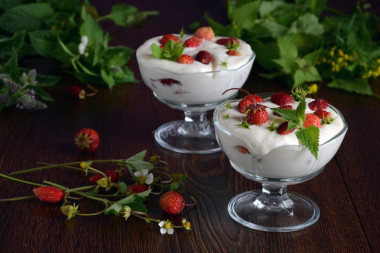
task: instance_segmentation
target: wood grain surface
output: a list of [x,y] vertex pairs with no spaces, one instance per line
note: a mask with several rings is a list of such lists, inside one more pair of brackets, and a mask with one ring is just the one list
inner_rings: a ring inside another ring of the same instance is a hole
[[[158,226],[133,218],[127,220],[115,216],[77,217],[68,221],[61,213],[59,205],[42,203],[35,199],[10,203],[0,203],[0,252],[203,252],[380,252],[380,200],[379,196],[380,138],[378,127],[380,123],[380,102],[378,98],[357,95],[322,87],[318,94],[342,111],[348,124],[348,133],[338,153],[319,176],[307,182],[289,187],[288,190],[305,195],[315,201],[320,208],[321,216],[316,224],[299,232],[283,233],[258,232],[242,226],[231,219],[227,212],[227,205],[232,196],[261,186],[257,183],[246,179],[232,168],[226,156],[221,152],[210,155],[182,155],[160,148],[154,141],[153,132],[160,124],[183,117],[182,112],[171,109],[154,98],[153,94],[142,82],[135,84],[119,84],[110,91],[101,89],[97,95],[84,101],[76,101],[68,95],[68,86],[79,82],[65,75],[60,84],[47,90],[55,99],[46,110],[35,112],[24,111],[14,108],[7,108],[0,113],[0,173],[6,174],[13,171],[35,167],[37,162],[57,163],[91,159],[127,158],[142,150],[147,150],[148,155],[158,154],[164,160],[168,162],[172,171],[188,174],[185,197],[194,196],[198,202],[198,206],[186,208],[182,215],[192,221],[193,231],[176,230],[173,235],[161,235]],[[140,27],[118,28],[106,23],[115,45],[126,45],[135,49],[147,39],[161,34],[178,31],[208,12],[220,22],[226,22],[224,1],[139,1],[127,1],[142,10],[159,10],[161,15],[147,19]],[[84,185],[87,179],[80,173],[59,168],[41,172],[30,173],[19,177],[40,183],[44,178],[67,186]],[[100,148],[94,155],[83,155],[78,153],[73,143],[74,133],[83,126],[96,129],[101,137]],[[281,90],[288,90],[286,86],[259,78],[255,65],[244,88],[254,93]],[[0,178],[0,198],[30,195],[32,187]],[[59,73],[58,66],[52,62],[35,59],[30,59],[23,64],[36,67],[41,73]],[[157,218],[166,217],[158,207],[158,198],[152,198],[147,203],[150,215]],[[105,14],[116,1],[93,1]],[[101,210],[102,206],[83,201],[80,208],[89,211]],[[134,55],[127,65],[136,73],[136,77],[141,80],[136,60]],[[379,79],[373,86],[376,93],[380,94]],[[179,222],[182,216],[171,217]]]

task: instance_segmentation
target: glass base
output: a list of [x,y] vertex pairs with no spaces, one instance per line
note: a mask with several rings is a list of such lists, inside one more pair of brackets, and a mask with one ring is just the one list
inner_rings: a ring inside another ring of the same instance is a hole
[[157,143],[163,147],[170,150],[180,153],[191,154],[208,154],[217,152],[221,151],[215,136],[214,128],[210,125],[198,124],[192,122],[188,122],[184,120],[180,120],[176,121],[172,121],[160,126],[155,132],[154,136]]
[[228,212],[233,219],[243,225],[252,229],[257,230],[271,232],[288,232],[297,231],[308,227],[315,223],[319,219],[320,213],[319,209],[315,202],[304,196],[294,193],[287,193],[286,198],[274,199],[269,199],[262,192],[262,190],[254,190],[252,191],[244,192],[232,198],[228,205]]

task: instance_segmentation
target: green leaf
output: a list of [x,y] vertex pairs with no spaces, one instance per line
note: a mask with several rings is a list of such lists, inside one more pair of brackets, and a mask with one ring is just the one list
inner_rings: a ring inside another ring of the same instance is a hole
[[281,115],[284,120],[295,122],[299,122],[299,119],[296,110],[292,110],[279,108],[271,108],[271,110]]
[[296,122],[302,124],[306,117],[305,113],[306,109],[306,102],[305,97],[302,97],[300,100],[298,105],[296,109],[296,113],[297,117],[299,120],[299,122]]
[[315,158],[318,159],[319,139],[319,128],[315,126],[309,126],[308,128],[304,129],[302,129],[296,132],[296,135],[300,142],[301,143],[307,147]]
[[297,69],[294,74],[294,87],[297,87],[305,82],[309,82],[320,81],[322,80],[317,69],[315,67],[311,66],[310,66],[303,69]]
[[50,87],[56,85],[61,79],[61,77],[57,76],[49,75],[45,75],[37,74],[36,79],[40,87]]
[[260,5],[260,1],[254,1],[245,4],[235,9],[233,16],[234,23],[244,29],[248,30],[253,28],[255,24]]
[[124,207],[123,206],[121,203],[117,202],[116,202],[113,204],[104,211],[104,212],[107,216],[109,214],[119,215],[120,210]]
[[132,19],[134,14],[137,13],[137,8],[133,6],[122,3],[120,4],[116,4],[112,6],[111,14],[107,15],[111,20],[113,20],[116,25],[121,26],[125,26],[131,22],[131,18]]
[[292,34],[300,33],[304,33],[318,36],[323,34],[324,30],[323,25],[319,23],[318,17],[311,13],[306,13],[298,18],[298,20],[293,23],[288,32]]
[[282,67],[285,73],[290,74],[294,73],[296,70],[298,66],[297,65],[297,61],[293,58],[279,58],[281,59],[276,59],[272,61],[278,64],[278,65]]
[[264,20],[260,25],[267,29],[271,37],[276,38],[282,36],[288,29],[287,27],[280,24],[272,20]]
[[274,12],[276,10],[281,9],[286,3],[282,1],[266,1],[262,2],[259,9],[259,13],[261,18],[265,18],[266,16],[270,17],[273,11]]
[[18,5],[22,4],[23,0],[0,0],[0,9],[7,10],[12,8]]
[[55,53],[59,44],[57,44],[57,35],[58,35],[56,31],[48,30],[40,30],[36,31],[30,32],[28,34],[32,45],[35,51],[42,56],[48,58],[53,58],[55,57]]
[[320,56],[321,50],[321,49],[314,51],[304,56],[302,59],[306,61],[305,62],[309,65],[315,66]]
[[112,75],[106,70],[102,68],[100,71],[101,76],[103,81],[107,84],[109,89],[111,89],[116,83]]
[[119,185],[118,183],[120,193],[125,194],[127,189],[127,184],[123,182],[119,182]]
[[277,64],[272,60],[279,58],[279,54],[278,47],[276,42],[266,43],[262,43],[262,42],[258,40],[253,40],[255,41],[251,41],[252,49],[253,47],[255,51],[258,64],[259,64],[266,69],[271,70],[277,69]]
[[28,31],[41,29],[44,22],[44,20],[51,18],[54,14],[54,11],[50,4],[46,3],[30,3],[16,6],[10,9],[5,11],[0,17],[0,27],[5,30],[9,32],[15,32],[24,30]]
[[14,33],[11,38],[4,38],[0,39],[0,57],[3,58],[12,54],[12,48],[15,48],[16,51],[20,51],[19,50],[23,45],[24,44],[25,32],[23,31]]
[[151,46],[151,50],[154,57],[159,59],[163,59],[163,49],[155,43],[154,42]]
[[53,102],[54,100],[50,95],[38,86],[32,85],[28,85],[24,88],[26,89],[30,89],[34,90],[36,95],[40,96],[42,100],[46,101]]
[[373,95],[373,94],[372,90],[367,80],[361,78],[351,79],[334,78],[333,81],[327,84],[328,87],[333,88],[345,90],[350,92],[354,92],[358,94],[367,95]]
[[281,58],[287,58],[294,59],[298,57],[298,52],[297,48],[293,42],[292,43],[291,37],[285,36],[281,37],[280,37],[277,39],[280,57]]
[[[105,33],[100,25],[93,19],[91,15],[88,14],[83,17],[83,23],[81,24],[79,32],[81,36],[87,36],[88,38],[88,45],[91,46],[98,47],[102,45],[107,48],[108,42],[108,37],[107,33]],[[97,48],[94,49],[97,50]]]
[[11,55],[7,62],[4,63],[0,68],[0,73],[5,73],[9,74],[12,80],[19,80],[21,74],[18,68],[18,58],[16,50],[13,48],[11,52],[13,53]]

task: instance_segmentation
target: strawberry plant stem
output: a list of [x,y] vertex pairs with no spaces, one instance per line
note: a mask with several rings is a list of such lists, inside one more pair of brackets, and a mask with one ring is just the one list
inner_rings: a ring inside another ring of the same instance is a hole
[[24,180],[23,180],[16,178],[6,175],[0,173],[0,177],[1,177],[12,180],[17,182],[31,185],[40,187],[41,186],[47,186],[45,185],[36,183]]
[[3,202],[16,201],[30,199],[37,198],[37,196],[33,195],[35,196],[27,196],[19,197],[4,199],[0,199],[0,203]]

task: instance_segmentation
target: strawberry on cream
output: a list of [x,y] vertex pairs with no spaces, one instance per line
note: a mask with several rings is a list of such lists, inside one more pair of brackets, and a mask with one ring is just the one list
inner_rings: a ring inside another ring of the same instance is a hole
[[[272,121],[278,126],[285,121],[280,117],[275,115],[271,108],[278,108],[279,106],[270,101],[270,98],[266,98],[261,104],[266,106],[269,117],[268,123],[261,125],[250,125],[249,129],[240,126],[242,122],[246,119],[246,115],[239,112],[237,108],[239,101],[233,101],[230,103],[232,108],[228,108],[225,103],[216,108],[214,114],[214,119],[215,129],[218,141],[222,149],[228,157],[233,167],[247,177],[262,182],[271,179],[275,179],[279,185],[286,184],[293,184],[305,181],[322,171],[324,165],[334,156],[341,144],[347,130],[347,126],[342,115],[337,109],[330,105],[326,109],[334,120],[331,124],[325,124],[320,126],[318,159],[316,159],[305,146],[301,145],[299,140],[296,136],[296,130],[286,135],[280,135],[275,131],[271,131],[268,127]],[[307,105],[305,113],[313,113]],[[314,99],[307,98],[305,103],[309,104]],[[294,102],[293,109],[297,108],[298,102]],[[288,179],[292,179],[283,183]]]
[[[172,108],[197,107],[199,111],[212,109],[219,103],[228,98],[236,95],[237,91],[222,95],[223,91],[232,88],[238,88],[242,87],[249,75],[255,56],[249,44],[239,39],[240,45],[238,49],[242,56],[231,56],[227,54],[228,48],[215,42],[224,37],[215,37],[210,40],[202,39],[202,43],[196,47],[185,47],[183,53],[190,56],[195,59],[200,51],[207,51],[211,56],[211,60],[208,65],[196,60],[190,64],[181,64],[175,61],[155,58],[152,53],[151,48],[152,44],[160,45],[161,35],[148,40],[136,50],[136,54],[141,74],[145,84],[154,92],[155,96],[171,105]],[[184,42],[193,37],[195,35],[185,35],[180,39]],[[172,80],[170,83],[166,80]]]

